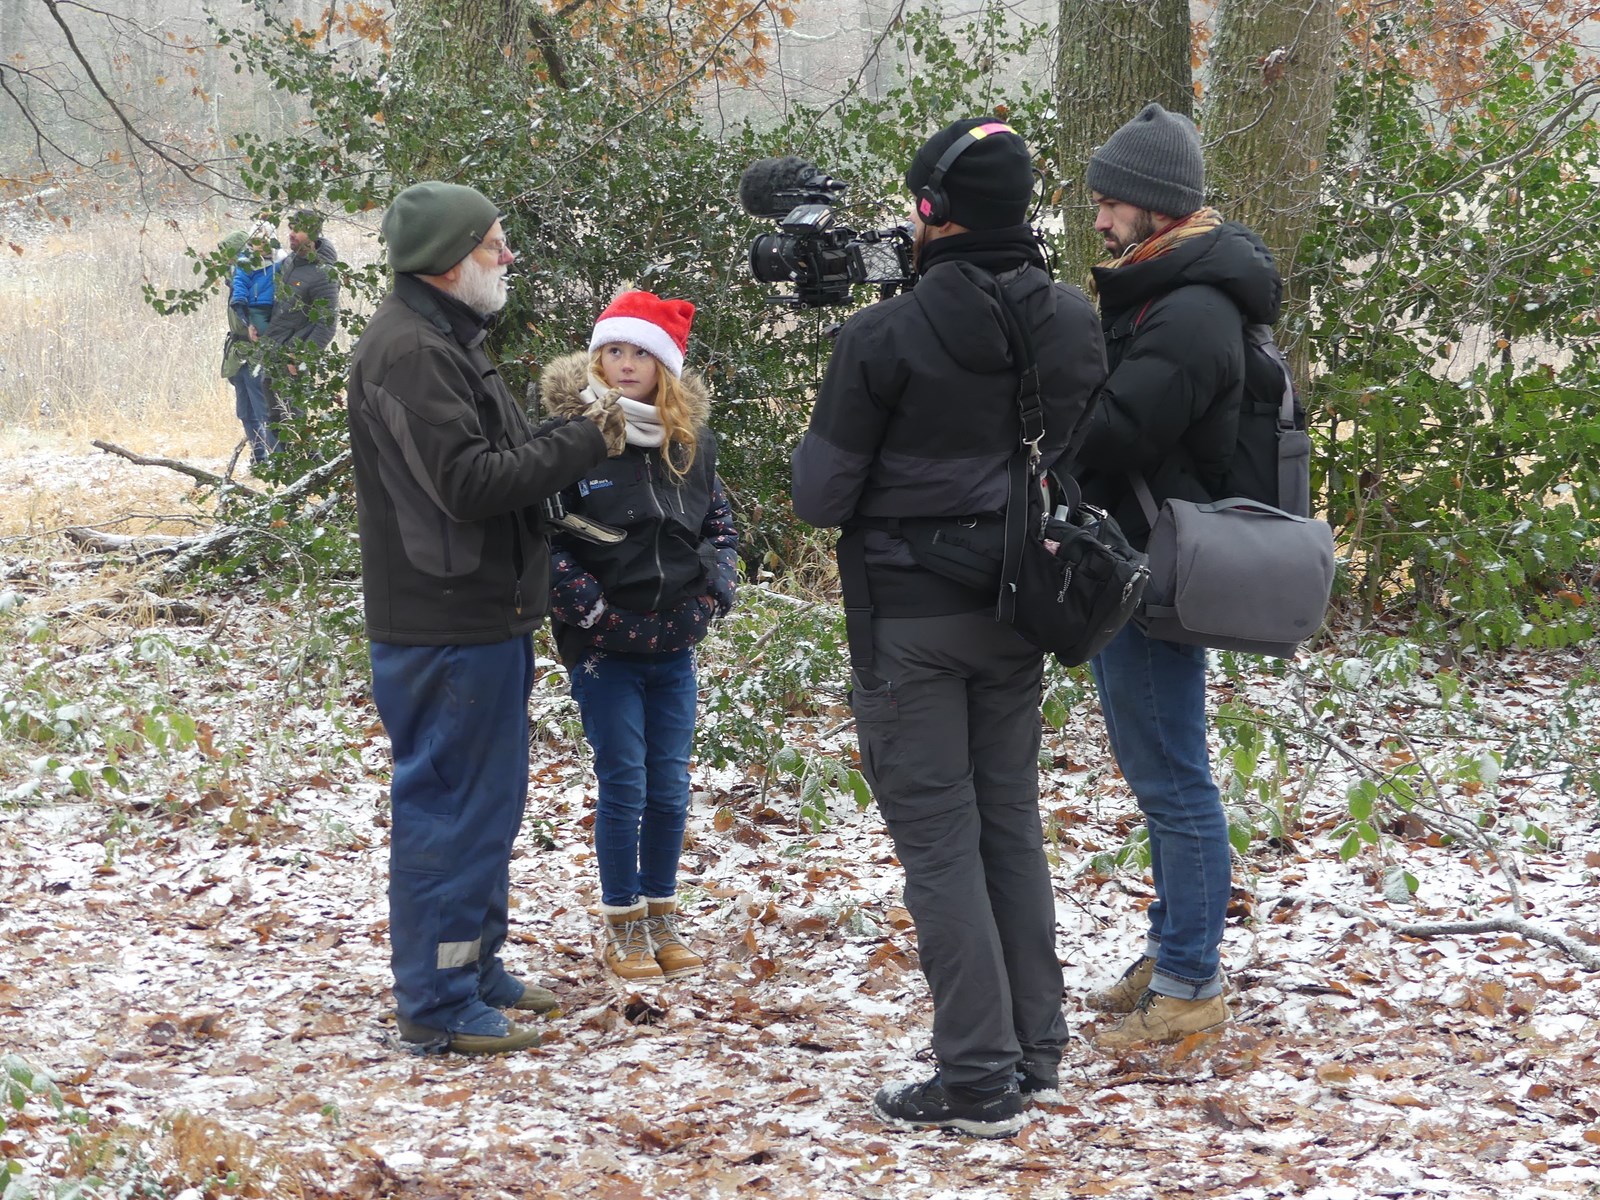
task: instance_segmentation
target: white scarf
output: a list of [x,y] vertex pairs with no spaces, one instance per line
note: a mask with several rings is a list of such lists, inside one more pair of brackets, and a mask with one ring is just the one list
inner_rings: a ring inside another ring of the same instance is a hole
[[[617,403],[625,415],[627,444],[642,447],[660,447],[665,439],[665,430],[656,407],[651,404],[642,403],[617,394]],[[580,398],[590,404],[615,391],[601,381],[591,377],[590,383],[580,394]]]

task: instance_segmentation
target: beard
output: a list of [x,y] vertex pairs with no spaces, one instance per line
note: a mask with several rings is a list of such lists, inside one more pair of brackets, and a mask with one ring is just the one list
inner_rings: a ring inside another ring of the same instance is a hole
[[1131,223],[1130,236],[1126,241],[1113,237],[1109,239],[1109,250],[1116,256],[1124,255],[1133,247],[1156,235],[1158,228],[1153,215],[1146,210],[1139,210]]
[[488,267],[481,265],[472,253],[463,260],[463,269],[452,291],[455,297],[481,315],[488,316],[501,310],[506,304],[508,297],[507,267],[503,265]]

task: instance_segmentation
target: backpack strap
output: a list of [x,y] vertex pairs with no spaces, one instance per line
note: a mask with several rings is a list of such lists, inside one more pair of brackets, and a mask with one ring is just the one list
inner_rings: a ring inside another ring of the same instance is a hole
[[1262,323],[1246,323],[1244,327],[1244,334],[1247,344],[1254,345],[1276,364],[1283,376],[1284,386],[1281,400],[1277,408],[1277,419],[1279,432],[1294,431],[1297,427],[1295,413],[1295,399],[1292,372],[1284,354],[1275,341],[1271,327]]

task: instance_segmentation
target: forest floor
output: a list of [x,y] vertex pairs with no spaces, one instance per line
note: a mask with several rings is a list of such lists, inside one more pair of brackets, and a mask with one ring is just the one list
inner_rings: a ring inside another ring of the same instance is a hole
[[[1022,1134],[996,1143],[885,1130],[866,1108],[881,1083],[922,1073],[932,1014],[891,846],[874,811],[835,798],[819,830],[801,819],[795,789],[749,765],[697,770],[681,883],[694,941],[710,959],[703,975],[657,987],[623,986],[595,963],[594,779],[559,670],[550,664],[535,691],[531,796],[513,868],[512,971],[554,987],[562,1002],[537,1050],[493,1059],[415,1056],[396,1044],[388,986],[386,881],[388,748],[362,673],[302,597],[242,582],[206,594],[186,624],[96,603],[130,576],[58,540],[59,526],[125,514],[184,512],[187,480],[44,443],[0,462],[0,812],[0,1042],[11,1077],[0,1161],[53,1189],[77,1180],[81,1196],[418,1198],[885,1197],[1541,1198],[1600,1195],[1600,974],[1579,961],[1600,939],[1600,818],[1595,787],[1600,701],[1592,647],[1363,671],[1336,648],[1304,655],[1290,672],[1218,670],[1213,702],[1264,714],[1267,728],[1311,721],[1322,680],[1349,678],[1353,694],[1308,737],[1290,731],[1273,772],[1220,739],[1215,748],[1236,821],[1255,821],[1255,837],[1238,858],[1224,954],[1234,1019],[1222,1032],[1119,1056],[1097,1051],[1084,993],[1112,981],[1140,948],[1149,876],[1108,862],[1138,826],[1088,689],[1070,686],[1047,740],[1042,783],[1071,1030],[1060,1103],[1035,1107]],[[1432,782],[1434,818],[1395,811],[1348,861],[1338,853],[1360,764]],[[854,753],[843,694],[823,687],[784,721],[787,741],[841,759]],[[1414,937],[1396,925],[1525,917],[1516,931]],[[1483,838],[1439,836],[1448,813],[1470,813]],[[706,676],[731,669],[712,640]]]

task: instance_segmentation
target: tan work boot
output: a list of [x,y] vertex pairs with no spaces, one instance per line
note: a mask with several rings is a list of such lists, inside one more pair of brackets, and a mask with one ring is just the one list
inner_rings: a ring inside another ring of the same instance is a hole
[[1123,974],[1116,983],[1107,988],[1091,993],[1086,1001],[1089,1008],[1102,1012],[1127,1014],[1133,1012],[1140,998],[1148,988],[1153,974],[1155,959],[1142,954]]
[[1146,989],[1132,1011],[1117,1025],[1098,1034],[1094,1041],[1102,1050],[1117,1051],[1144,1044],[1177,1042],[1190,1034],[1218,1029],[1228,1021],[1229,1014],[1223,995],[1197,1000],[1186,1000],[1159,994]]
[[704,966],[704,959],[693,952],[680,936],[676,927],[677,902],[675,897],[659,898],[646,897],[648,934],[653,945],[655,960],[666,978],[674,978],[698,971]]
[[631,906],[601,905],[605,925],[605,944],[602,957],[603,964],[621,978],[632,981],[661,979],[664,973],[656,960],[647,922],[645,904],[642,900]]
[[554,1010],[559,1007],[559,1001],[553,992],[548,989],[532,984],[525,984],[523,993],[509,1008],[519,1011],[526,1011],[543,1014]]

